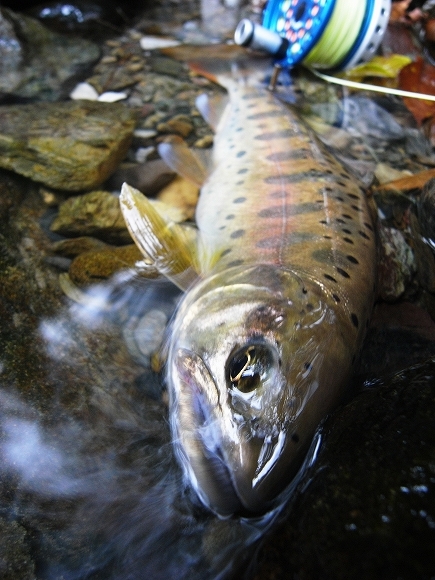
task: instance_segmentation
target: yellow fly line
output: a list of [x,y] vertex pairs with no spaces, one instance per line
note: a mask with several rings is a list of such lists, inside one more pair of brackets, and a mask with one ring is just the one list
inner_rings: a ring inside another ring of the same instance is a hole
[[435,101],[435,95],[432,95],[399,89],[385,87],[359,82],[357,82],[321,73],[311,67],[311,72],[324,81],[356,89],[366,90],[404,97],[408,97],[418,99],[430,101]]
[[302,62],[309,67],[322,68],[333,68],[343,61],[346,56],[351,50],[357,39],[364,20],[366,8],[366,3],[358,0],[352,3],[352,10],[349,10],[349,0],[337,0],[334,7],[333,12],[327,25],[320,39]]

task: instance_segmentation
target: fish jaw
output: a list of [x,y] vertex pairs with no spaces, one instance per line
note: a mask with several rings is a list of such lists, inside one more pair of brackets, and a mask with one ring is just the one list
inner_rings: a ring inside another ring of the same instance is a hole
[[352,353],[359,338],[346,333],[346,322],[329,302],[327,292],[318,284],[288,272],[277,272],[274,266],[260,266],[244,272],[221,273],[201,283],[186,296],[174,321],[168,357],[168,379],[172,432],[178,456],[187,478],[205,505],[220,516],[235,514],[254,515],[264,513],[273,508],[292,481],[303,462],[318,425],[339,401],[350,370]]

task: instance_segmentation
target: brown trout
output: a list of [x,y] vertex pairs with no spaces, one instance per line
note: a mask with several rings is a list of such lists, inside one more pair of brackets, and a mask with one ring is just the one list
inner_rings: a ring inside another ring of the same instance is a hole
[[298,115],[268,90],[240,73],[215,77],[228,91],[229,101],[217,126],[213,154],[213,169],[203,184],[196,212],[198,238],[195,245],[184,236],[180,226],[172,226],[153,214],[143,195],[124,185],[121,202],[129,229],[142,251],[152,256],[158,269],[187,289],[171,325],[167,348],[167,381],[170,398],[170,414],[174,445],[186,476],[204,504],[219,515],[263,513],[273,508],[301,467],[319,423],[337,405],[348,381],[360,347],[373,303],[376,255],[374,229],[363,189],[318,140]]

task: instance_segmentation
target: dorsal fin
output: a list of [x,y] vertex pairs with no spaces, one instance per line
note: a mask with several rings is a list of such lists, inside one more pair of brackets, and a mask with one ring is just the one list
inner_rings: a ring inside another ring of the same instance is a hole
[[198,96],[195,102],[197,108],[206,122],[210,125],[212,129],[216,132],[219,122],[223,116],[229,101],[228,95],[218,94],[211,96],[204,93]]
[[198,276],[196,248],[186,233],[184,228],[174,223],[166,221],[141,192],[124,183],[122,187],[120,198],[120,205],[128,229],[133,239],[143,254],[152,261],[157,270],[181,289],[186,290],[195,280]]
[[202,159],[191,149],[187,145],[183,139],[174,137],[170,140],[159,144],[158,149],[159,154],[169,167],[175,171],[179,175],[187,179],[196,185],[201,188],[208,175],[208,171]]

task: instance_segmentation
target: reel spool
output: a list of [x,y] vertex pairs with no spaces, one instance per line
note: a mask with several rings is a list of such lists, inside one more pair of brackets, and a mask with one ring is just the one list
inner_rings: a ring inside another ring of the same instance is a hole
[[264,10],[262,26],[245,19],[240,22],[236,29],[234,39],[237,44],[266,52],[274,56],[277,65],[290,68],[299,63],[315,69],[338,70],[348,69],[373,58],[386,30],[391,8],[391,0],[357,0],[351,4],[348,0],[269,0]]

